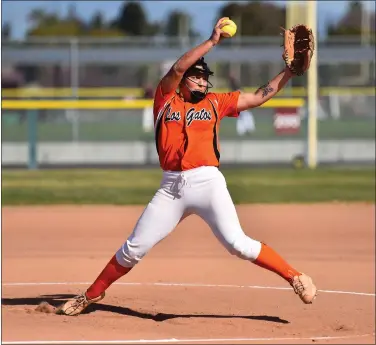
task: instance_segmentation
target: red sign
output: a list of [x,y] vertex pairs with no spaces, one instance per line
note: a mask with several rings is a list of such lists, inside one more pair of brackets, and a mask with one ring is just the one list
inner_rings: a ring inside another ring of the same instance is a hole
[[301,124],[301,119],[297,108],[276,108],[276,110],[273,123],[276,134],[295,134],[299,133]]

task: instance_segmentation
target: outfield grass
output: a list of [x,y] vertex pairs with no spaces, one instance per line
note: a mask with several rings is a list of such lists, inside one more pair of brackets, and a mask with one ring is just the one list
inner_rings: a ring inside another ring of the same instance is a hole
[[[119,141],[142,140],[154,140],[154,131],[146,133],[142,131],[142,117],[129,116],[127,121],[120,122],[112,121],[111,119],[107,122],[80,123],[78,131],[79,141]],[[347,139],[351,138],[366,139],[375,139],[375,123],[374,119],[354,119],[343,119],[339,120],[329,119],[318,122],[318,139]],[[307,125],[305,120],[302,121],[299,133],[293,134],[286,134],[282,136],[276,134],[273,125],[273,116],[267,115],[259,115],[255,117],[256,130],[252,134],[241,137],[237,134],[236,127],[236,120],[228,118],[224,119],[221,124],[220,135],[221,139],[254,139],[258,140],[277,139],[303,139],[307,137],[306,130]],[[73,141],[73,128],[71,123],[59,123],[39,122],[37,130],[38,132],[37,136],[39,141]],[[27,123],[15,124],[7,124],[3,123],[2,140],[5,142],[18,142],[27,141]]]
[[[159,186],[162,173],[159,169],[141,170],[74,170],[68,170],[14,171],[4,170],[2,174],[2,205],[95,204],[147,204]],[[375,169],[320,168],[315,171],[305,170],[295,170],[287,169],[222,169],[227,181],[230,192],[236,204],[247,203],[273,203],[349,201],[358,201],[375,202]]]

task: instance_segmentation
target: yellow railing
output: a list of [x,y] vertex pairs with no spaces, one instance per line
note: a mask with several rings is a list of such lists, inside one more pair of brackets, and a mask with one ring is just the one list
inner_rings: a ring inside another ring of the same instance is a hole
[[[141,109],[153,106],[153,100],[139,99],[141,100],[2,100],[2,109],[32,110],[39,109]],[[273,108],[298,108],[304,106],[304,99],[298,98],[273,98],[260,107]]]
[[[75,94],[73,88],[44,88],[36,89],[30,88],[8,89],[2,90],[2,98],[32,98],[36,97],[41,98],[59,98],[76,97],[80,98],[85,97],[100,97],[104,98],[109,97],[133,97],[142,98],[144,92],[142,88],[131,88],[109,87],[107,88],[79,88]],[[353,87],[349,88],[339,87],[323,87],[319,89],[319,96],[327,96],[331,94],[335,94],[342,95],[346,94],[370,96],[375,96],[375,88],[371,87]],[[293,88],[286,88],[280,91],[279,96],[298,97],[304,97],[308,94],[306,88],[302,87],[295,87]],[[215,92],[229,92],[230,90],[226,88],[217,88],[212,90]],[[255,91],[257,88],[247,87],[243,91]]]

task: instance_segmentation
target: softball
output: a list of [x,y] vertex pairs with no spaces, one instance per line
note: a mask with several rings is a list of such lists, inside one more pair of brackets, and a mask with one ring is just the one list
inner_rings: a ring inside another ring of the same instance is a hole
[[224,23],[228,23],[221,29],[224,31],[223,36],[226,37],[233,37],[235,34],[237,30],[237,26],[233,21],[229,19],[226,19],[222,22]]

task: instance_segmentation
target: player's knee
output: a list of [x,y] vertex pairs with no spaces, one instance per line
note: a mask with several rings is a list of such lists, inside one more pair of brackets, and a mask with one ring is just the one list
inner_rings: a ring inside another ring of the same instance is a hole
[[117,252],[116,255],[117,260],[122,266],[127,267],[132,267],[136,265],[145,255],[147,251],[146,249],[139,245],[134,245],[131,241],[127,240],[121,247]]
[[238,237],[233,239],[232,243],[231,241],[230,253],[237,256],[238,257],[247,260],[254,261],[258,256],[261,250],[261,242],[255,240],[249,237],[244,234],[244,235]]

